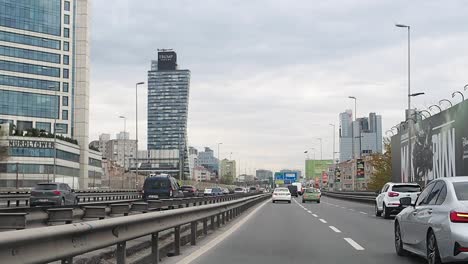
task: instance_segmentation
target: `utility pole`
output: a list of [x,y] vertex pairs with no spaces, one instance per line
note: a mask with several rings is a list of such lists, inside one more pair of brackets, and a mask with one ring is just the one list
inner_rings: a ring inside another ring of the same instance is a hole
[[136,158],[136,168],[135,185],[135,189],[137,188],[138,174],[138,166],[139,162],[138,155],[138,86],[144,84],[144,82],[139,82],[135,84],[136,92],[136,131]]

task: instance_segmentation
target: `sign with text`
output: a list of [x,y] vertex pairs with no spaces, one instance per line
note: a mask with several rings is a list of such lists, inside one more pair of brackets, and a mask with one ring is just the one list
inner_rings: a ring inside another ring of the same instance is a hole
[[23,140],[9,140],[9,147],[22,148],[32,148],[49,149],[53,149],[54,147],[54,142],[44,141]]
[[365,170],[364,165],[365,165],[363,160],[361,159],[357,159],[356,166],[356,175],[357,179],[361,179],[365,177]]
[[176,70],[177,62],[177,54],[173,51],[160,51],[162,52],[158,52],[158,70]]

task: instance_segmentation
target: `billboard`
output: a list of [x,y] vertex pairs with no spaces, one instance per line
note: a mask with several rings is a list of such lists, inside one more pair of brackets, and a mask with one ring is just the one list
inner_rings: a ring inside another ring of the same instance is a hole
[[290,184],[294,182],[297,182],[298,178],[298,176],[297,172],[275,172],[275,176],[274,174],[276,184]]
[[176,70],[177,62],[177,54],[173,51],[161,51],[159,52],[158,53],[158,70]]
[[309,159],[305,161],[305,177],[308,179],[312,179],[316,177],[320,177],[323,171],[328,171],[329,166],[333,164],[333,160],[315,160]]
[[[423,120],[419,119],[417,123],[411,126],[411,153],[409,153],[408,126],[401,125],[399,133],[391,138],[392,156],[392,181],[399,182],[417,182],[424,185],[434,179],[445,177],[468,176],[468,101],[464,101],[442,112]],[[411,169],[411,177],[409,172]]]
[[364,164],[365,166],[364,160],[360,159],[357,159],[356,164],[356,177],[357,179],[361,179],[365,178],[365,171]]

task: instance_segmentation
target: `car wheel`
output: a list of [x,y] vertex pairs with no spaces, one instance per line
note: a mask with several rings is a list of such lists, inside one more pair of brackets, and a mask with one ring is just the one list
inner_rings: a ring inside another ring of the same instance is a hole
[[385,219],[389,219],[390,217],[390,210],[387,208],[386,207],[384,203],[383,208],[383,216]]
[[379,217],[382,215],[382,212],[378,210],[378,207],[376,202],[375,205],[375,214],[378,218]]
[[79,203],[79,198],[75,198],[75,200],[74,205],[78,205]]
[[65,204],[65,200],[63,197],[60,201],[59,206],[64,206]]
[[275,200],[272,200],[272,203],[275,203]]
[[317,200],[317,203],[320,203],[320,200]]
[[291,201],[288,201],[289,204],[291,204]]
[[305,203],[305,201],[306,200],[302,199],[302,203]]
[[398,256],[403,256],[407,255],[407,251],[403,249],[403,244],[401,234],[400,226],[398,222],[395,222],[394,233],[394,235],[395,249]]
[[436,239],[435,235],[432,230],[430,231],[429,231],[426,242],[427,246],[427,260],[428,264],[441,264],[442,262],[440,256]]

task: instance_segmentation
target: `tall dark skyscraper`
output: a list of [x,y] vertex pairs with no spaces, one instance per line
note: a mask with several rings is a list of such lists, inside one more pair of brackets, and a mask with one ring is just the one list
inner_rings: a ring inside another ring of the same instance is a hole
[[166,171],[159,171],[178,175],[187,177],[189,175],[187,145],[187,128],[188,106],[190,79],[190,70],[178,70],[177,61],[177,54],[171,50],[159,50],[158,55],[158,60],[151,63],[151,69],[148,73],[148,140],[147,147],[151,155],[160,159],[159,169],[164,167],[171,168]]

